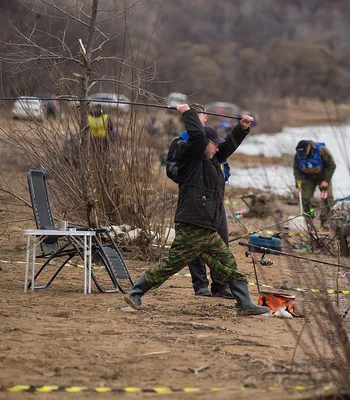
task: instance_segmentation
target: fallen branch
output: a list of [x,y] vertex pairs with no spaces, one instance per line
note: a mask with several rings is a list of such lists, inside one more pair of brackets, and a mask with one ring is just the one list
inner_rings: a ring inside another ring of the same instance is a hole
[[226,328],[216,326],[212,326],[207,324],[194,322],[188,322],[174,321],[176,322],[170,321],[166,321],[168,322],[163,322],[167,325],[178,327],[178,326],[187,327],[200,330],[215,330],[219,329],[222,330],[226,330]]
[[203,371],[209,369],[209,365],[206,365],[202,366],[198,368],[188,368],[189,370],[190,371],[196,374],[198,374],[198,373]]

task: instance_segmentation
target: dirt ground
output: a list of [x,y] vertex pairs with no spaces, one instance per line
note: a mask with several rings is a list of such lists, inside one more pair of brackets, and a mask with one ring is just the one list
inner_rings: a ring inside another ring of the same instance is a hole
[[[63,393],[40,393],[0,391],[0,399],[14,399],[111,398],[116,396],[133,399],[148,398],[205,399],[247,399],[316,398],[316,393],[324,394],[333,384],[322,361],[332,368],[337,339],[326,340],[320,331],[316,316],[312,313],[305,315],[304,307],[320,303],[324,297],[323,291],[314,293],[312,289],[335,289],[337,268],[281,256],[268,256],[274,263],[270,266],[257,265],[258,280],[264,290],[296,295],[296,313],[305,316],[301,318],[285,319],[265,316],[243,317],[236,316],[235,301],[219,298],[194,296],[187,268],[145,296],[146,309],[136,312],[127,307],[121,294],[101,294],[94,287],[92,294],[83,296],[83,269],[74,266],[66,267],[50,287],[44,290],[23,293],[26,241],[22,230],[35,227],[31,209],[5,192],[0,191],[0,294],[0,362],[0,389],[21,385],[43,386],[55,385],[67,388]],[[257,302],[258,294],[252,260],[244,254],[246,249],[234,241],[230,246],[236,258],[239,269],[247,275],[252,299]],[[229,220],[229,231],[233,237],[274,223],[272,216],[264,219]],[[23,199],[29,202],[24,171],[18,182],[9,172],[2,172],[2,178],[16,186]],[[150,264],[124,256],[134,281],[140,276]],[[298,207],[278,201],[276,208],[282,209],[283,218],[298,214]],[[301,248],[305,247],[305,239],[297,235],[290,237],[287,232],[281,241],[284,250],[288,239]],[[292,253],[336,263],[337,258],[325,254]],[[340,294],[339,312],[343,313],[350,305],[350,295]],[[349,279],[339,275],[339,291],[349,291]],[[284,279],[305,291],[280,289]],[[94,388],[116,388],[116,392],[97,393]],[[350,317],[343,320],[344,328],[349,330]],[[339,258],[342,265],[350,265],[349,259]],[[81,387],[92,389],[89,393],[82,391]],[[324,327],[332,324],[324,318]],[[237,210],[243,206],[237,199]],[[333,294],[331,298],[334,304],[337,296]],[[305,346],[301,347],[300,334]],[[153,393],[146,388],[160,392]]]
[[[163,394],[164,398],[190,398],[213,399],[250,398],[258,396],[262,399],[294,398],[309,395],[332,383],[324,378],[324,371],[317,363],[316,348],[321,349],[322,357],[332,359],[332,351],[317,330],[311,314],[309,323],[315,334],[313,345],[309,336],[303,334],[303,340],[310,345],[305,352],[295,342],[305,323],[305,318],[284,319],[264,316],[239,318],[236,314],[234,301],[220,298],[206,298],[194,296],[187,268],[167,281],[162,287],[145,295],[147,309],[136,312],[126,308],[122,294],[99,294],[94,287],[92,295],[83,296],[83,272],[81,268],[66,267],[49,289],[23,293],[25,250],[24,229],[34,227],[30,210],[17,204],[17,218],[27,216],[28,220],[12,224],[0,237],[1,254],[0,267],[0,321],[0,357],[1,361],[0,382],[1,386],[31,385],[39,387],[45,385],[72,386],[94,388],[196,388],[199,392]],[[290,258],[270,256],[273,266],[257,266],[260,284],[274,286],[272,290],[296,295],[296,312],[302,312],[303,304],[321,300],[323,294],[311,293],[310,289],[319,288],[320,282],[310,280],[310,275],[306,272],[317,268],[317,273],[322,273],[326,288],[335,289],[335,268],[304,261],[290,262]],[[89,398],[112,398],[116,393],[54,393],[46,394],[0,392],[0,398]],[[245,248],[233,242],[231,246],[239,267],[249,279],[252,298],[257,301],[257,290],[251,258],[245,256]],[[149,265],[140,261],[125,259],[133,278],[138,278]],[[240,220],[250,231],[270,223],[272,219],[258,220]],[[281,290],[280,286],[285,279],[309,291],[302,292]],[[126,398],[156,398],[161,394],[147,393],[117,393]],[[229,219],[230,233],[242,232],[241,224]],[[350,296],[340,295],[340,311],[348,307]],[[349,289],[347,277],[340,279],[340,290]],[[324,260],[335,261],[331,256],[306,254]],[[1,194],[3,205],[10,201],[10,197]],[[292,213],[294,206],[283,206],[287,214]],[[349,260],[341,259],[342,264],[349,265]],[[349,328],[350,320],[344,320],[344,324]]]

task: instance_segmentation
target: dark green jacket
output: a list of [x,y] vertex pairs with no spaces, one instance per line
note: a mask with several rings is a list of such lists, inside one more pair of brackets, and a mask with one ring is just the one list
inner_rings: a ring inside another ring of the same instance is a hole
[[[299,171],[297,163],[297,155],[295,155],[294,160],[294,165],[293,165],[295,181],[309,180],[319,184],[323,181],[330,182],[336,168],[335,162],[329,150],[324,145],[319,148],[319,154],[320,158],[324,165],[324,169],[322,172],[315,174],[304,174]],[[308,141],[311,146],[311,151],[310,156],[316,147],[315,142],[311,140]]]

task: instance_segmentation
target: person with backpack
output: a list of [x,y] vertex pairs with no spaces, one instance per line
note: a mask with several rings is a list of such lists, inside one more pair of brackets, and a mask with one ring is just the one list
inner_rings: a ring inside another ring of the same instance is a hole
[[[315,142],[311,140],[301,140],[296,147],[296,153],[294,159],[294,175],[297,189],[300,187],[301,191],[303,211],[307,214],[312,207],[311,201],[317,185],[321,192],[321,213],[320,215],[321,229],[327,231],[329,230],[330,207],[332,206],[333,202],[332,184],[331,180],[336,168],[336,164],[330,151],[326,148],[325,143],[319,142]],[[298,189],[296,194],[300,196],[300,190]]]
[[[212,280],[211,291],[209,289],[209,282],[207,277],[205,261],[201,258],[198,258],[189,262],[188,267],[191,275],[194,292],[198,296],[209,296],[222,297],[230,299],[234,299],[228,285],[221,282],[216,275],[215,270],[210,270],[210,275]],[[189,135],[187,131],[184,131],[174,139],[170,145],[166,161],[166,173],[168,177],[179,185],[178,166],[174,158],[174,154],[177,147],[182,141],[187,142]],[[205,134],[214,128],[205,125],[207,121],[207,115],[202,112],[206,110],[202,104],[195,103],[188,106],[192,109],[197,111],[198,117],[204,128]],[[228,246],[228,230],[226,214],[224,213],[221,221],[219,225],[218,232],[220,236]],[[226,159],[221,166],[226,183],[230,175],[230,168]]]
[[189,136],[188,141],[179,143],[175,150],[174,159],[178,166],[179,188],[178,203],[175,216],[175,238],[167,257],[155,266],[148,268],[144,275],[140,277],[129,292],[124,297],[125,302],[135,309],[142,308],[142,296],[152,288],[161,286],[165,281],[184,267],[193,260],[199,257],[203,258],[209,268],[215,270],[222,282],[228,284],[237,301],[237,313],[242,316],[257,315],[269,312],[269,308],[256,305],[251,301],[246,277],[238,271],[234,256],[217,231],[220,223],[225,212],[223,202],[225,186],[225,181],[221,169],[221,163],[233,153],[249,132],[249,128],[253,118],[249,116],[243,115],[240,121],[225,140],[220,137],[215,130],[205,133],[204,128],[199,119],[197,111],[185,104],[176,106],[178,113],[182,115],[186,130]]

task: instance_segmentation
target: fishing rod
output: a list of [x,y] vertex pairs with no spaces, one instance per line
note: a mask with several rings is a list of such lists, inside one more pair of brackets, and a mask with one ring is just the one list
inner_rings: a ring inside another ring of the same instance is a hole
[[[72,98],[68,97],[52,98],[45,98],[43,97],[38,100],[50,101],[49,100],[73,102],[86,102],[98,104],[103,103],[124,104],[134,106],[138,106],[158,108],[166,109],[171,110],[176,110],[177,107],[164,105],[136,102],[117,100],[90,99],[82,98]],[[241,117],[234,116],[205,111],[201,111],[200,113],[208,115],[226,118],[232,119],[241,120]],[[17,97],[0,97],[0,101],[27,100],[33,100],[33,97],[21,97],[20,99]]]
[[[280,255],[284,255],[290,257],[304,260],[323,264],[348,269],[350,269],[350,266],[346,266],[335,263],[328,262],[315,259],[307,258],[305,257],[292,254],[281,251],[275,250],[268,248],[259,246],[255,244],[254,243],[254,248],[259,250],[263,252],[265,254]],[[247,243],[243,242],[239,242],[238,244],[249,248],[251,245]]]
[[311,209],[308,213],[303,212],[303,213],[284,220],[278,222],[268,226],[263,227],[255,231],[250,232],[235,238],[230,239],[229,242],[232,242],[246,237],[264,230],[269,229],[278,225],[286,222],[291,221],[301,216],[312,217],[312,215],[314,211],[318,211],[331,205],[334,205],[336,202],[341,201],[348,199],[350,199],[350,196],[345,197],[341,198],[335,200],[330,204],[314,209]]

